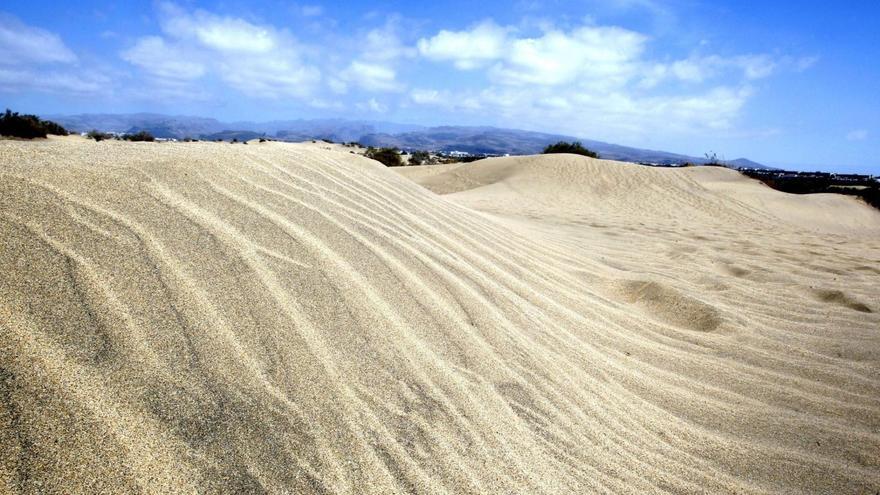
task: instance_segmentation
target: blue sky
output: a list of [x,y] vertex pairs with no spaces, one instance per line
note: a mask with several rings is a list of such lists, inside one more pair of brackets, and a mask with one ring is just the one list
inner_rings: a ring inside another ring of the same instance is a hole
[[698,155],[711,150],[729,159],[745,156],[767,164],[880,173],[880,2],[773,1],[769,2],[671,0],[540,1],[336,2],[237,1],[115,2],[80,0],[76,2],[4,2],[0,7],[0,103],[19,111],[43,114],[145,111],[213,117],[224,120],[255,120],[338,117],[422,124],[492,125],[568,134],[584,138]]

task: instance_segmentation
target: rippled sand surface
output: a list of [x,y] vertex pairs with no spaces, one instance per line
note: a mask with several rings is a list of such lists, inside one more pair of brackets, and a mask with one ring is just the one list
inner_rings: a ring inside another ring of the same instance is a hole
[[0,141],[0,493],[876,493],[880,481],[880,214],[851,198],[834,195],[794,196],[778,193],[728,170],[709,168],[668,170],[563,155],[493,159],[465,165],[389,169],[341,148],[319,144],[97,143],[74,137],[37,142]]

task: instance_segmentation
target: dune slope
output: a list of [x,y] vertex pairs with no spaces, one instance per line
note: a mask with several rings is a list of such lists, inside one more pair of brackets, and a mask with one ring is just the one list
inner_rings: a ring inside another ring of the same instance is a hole
[[790,198],[720,170],[667,171],[568,157],[503,159],[439,171],[409,170],[427,189],[379,164],[331,147],[274,143],[257,144],[92,142],[69,138],[30,143],[0,142],[0,492],[21,493],[285,493],[873,493],[880,485],[880,263],[880,220],[875,212],[846,198]]

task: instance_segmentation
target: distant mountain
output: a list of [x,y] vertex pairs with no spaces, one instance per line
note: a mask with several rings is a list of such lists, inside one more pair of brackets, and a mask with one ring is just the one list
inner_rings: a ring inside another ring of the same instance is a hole
[[90,114],[51,116],[54,121],[60,123],[69,130],[77,132],[85,132],[95,129],[105,132],[127,133],[145,130],[157,137],[166,138],[175,138],[196,137],[229,129],[228,125],[211,118],[207,118],[184,116],[171,116],[147,113],[137,113],[135,114]]
[[75,132],[85,132],[94,129],[106,132],[134,132],[145,130],[157,137],[172,138],[199,137],[207,140],[217,134],[233,135],[237,132],[242,134],[253,133],[260,135],[268,135],[291,141],[299,141],[311,139],[330,139],[334,141],[356,141],[365,135],[377,133],[398,133],[423,129],[419,126],[375,121],[353,121],[338,119],[293,120],[262,122],[222,122],[215,119],[187,116],[172,116],[148,113],[134,114],[87,114],[52,116],[52,120]]
[[[643,149],[561,135],[502,128],[454,126],[427,127],[378,121],[357,121],[341,119],[306,119],[262,122],[239,122],[225,123],[215,119],[186,116],[174,116],[146,113],[130,114],[89,114],[47,117],[73,131],[84,132],[94,129],[107,132],[136,132],[145,130],[160,138],[238,139],[242,140],[265,136],[287,141],[302,141],[314,139],[326,139],[338,142],[359,142],[368,146],[395,147],[406,150],[459,151],[475,154],[539,154],[547,145],[560,141],[581,141],[583,145],[599,153],[602,158],[653,164],[705,163],[707,159],[662,151]],[[771,168],[744,158],[727,162],[734,168]]]
[[771,167],[749,160],[745,158],[737,158],[739,159],[731,160],[726,162],[730,167],[741,169],[776,169]]
[[227,141],[231,141],[234,139],[240,141],[247,141],[267,136],[266,134],[253,131],[240,131],[224,130],[224,131],[208,134],[204,134],[200,136],[200,139],[212,141],[220,140]]
[[276,121],[261,123],[242,122],[230,124],[230,128],[247,129],[274,134],[277,138],[289,141],[302,141],[312,139],[327,139],[337,142],[350,142],[360,140],[363,136],[378,133],[388,133],[393,134],[414,131],[424,128],[419,126],[376,121],[352,121],[340,119],[314,119],[312,120],[300,120]]
[[[624,161],[655,164],[706,163],[706,159],[668,152],[623,146],[599,141],[582,139],[570,136],[490,127],[465,127],[444,126],[420,129],[416,131],[393,134],[387,133],[366,135],[360,138],[361,143],[368,146],[396,147],[407,150],[460,151],[476,154],[539,154],[547,145],[562,141],[579,141],[586,147],[599,153],[602,158]],[[742,158],[728,163],[735,168],[770,168],[755,162]]]

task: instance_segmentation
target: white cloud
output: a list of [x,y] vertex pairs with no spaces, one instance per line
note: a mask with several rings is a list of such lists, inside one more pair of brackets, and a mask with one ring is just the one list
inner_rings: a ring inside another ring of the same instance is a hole
[[708,80],[724,75],[735,78],[743,78],[750,81],[769,77],[778,69],[779,63],[770,56],[762,54],[755,55],[743,55],[731,57],[723,57],[718,55],[694,56],[669,63],[657,63],[644,69],[640,86],[644,88],[651,88],[663,82],[674,80],[690,83],[702,83]]
[[400,85],[396,79],[396,72],[388,66],[358,61],[353,61],[342,74],[345,80],[353,84],[370,91],[399,91]]
[[[485,22],[467,31],[443,31],[432,37],[418,40],[419,53],[428,60],[450,63],[460,70],[482,69],[486,79],[471,78],[471,89],[452,92],[439,88],[420,87],[409,92],[407,102],[417,105],[431,106],[450,111],[472,111],[502,122],[539,122],[552,125],[553,129],[579,135],[608,135],[633,137],[661,133],[700,133],[708,130],[731,129],[752,94],[750,81],[770,76],[779,68],[778,60],[763,54],[731,56],[706,55],[668,62],[652,60],[646,56],[650,39],[641,33],[617,27],[588,25],[564,30],[545,25],[537,36],[524,36],[518,29]],[[488,49],[475,51],[470,48],[481,43]],[[723,85],[712,82],[723,77]]]
[[[288,32],[266,25],[260,25],[238,18],[221,16],[202,10],[188,12],[171,3],[160,3],[158,11],[164,36],[148,36],[140,39],[130,48],[120,53],[123,59],[147,72],[152,78],[152,82],[162,87],[177,87],[181,96],[189,93],[179,86],[182,81],[192,81],[207,76],[211,76],[248,95],[259,98],[293,97],[309,101],[317,101],[312,96],[321,77],[321,72],[316,66],[306,62],[307,50]],[[199,89],[192,84],[192,91]]]
[[316,68],[298,64],[282,57],[276,58],[267,57],[261,58],[229,58],[218,65],[224,81],[241,92],[253,97],[265,97],[274,98],[286,96],[299,97],[306,97],[312,94],[315,85],[320,78],[320,73]]
[[457,68],[466,70],[480,67],[503,56],[508,40],[507,29],[498,26],[490,21],[486,21],[467,31],[449,31],[443,30],[431,38],[420,39],[417,44],[418,50],[421,55],[429,59],[439,61],[452,61]]
[[846,139],[850,141],[862,141],[868,138],[869,134],[867,130],[863,129],[857,129],[859,130],[854,130],[850,132],[846,135]]
[[14,17],[0,13],[0,91],[8,93],[20,93],[30,91],[48,93],[86,95],[100,93],[108,96],[112,91],[112,81],[101,67],[83,67],[78,58],[71,49],[67,47],[59,35],[40,28],[27,25]]
[[617,84],[629,78],[636,69],[636,63],[647,38],[638,33],[615,27],[583,27],[570,32],[552,30],[539,37],[513,39],[509,41],[502,62],[493,67],[491,74],[501,82],[511,84],[559,85],[579,80],[584,83],[595,84]]
[[443,92],[432,89],[413,89],[409,95],[411,101],[417,104],[428,105],[439,105],[448,103],[449,96],[448,92]]
[[647,38],[642,34],[616,27],[584,26],[567,32],[550,27],[538,37],[517,37],[515,28],[498,26],[489,20],[465,31],[441,31],[433,37],[420,39],[417,44],[420,54],[430,60],[451,62],[457,69],[470,70],[490,66],[488,73],[495,81],[506,84],[559,85],[579,79],[593,84],[628,78],[636,69],[636,65]]
[[190,15],[172,3],[162,3],[159,8],[162,15],[162,28],[169,35],[175,38],[196,40],[201,45],[223,52],[253,53],[257,54],[267,53],[276,48],[281,35],[272,28],[265,26],[259,26],[238,18],[218,16],[199,9]]
[[339,77],[329,83],[331,90],[338,92],[345,92],[349,85],[356,86],[368,91],[383,92],[398,92],[403,90],[404,86],[397,78],[397,67],[403,59],[409,58],[415,55],[415,50],[403,44],[397,33],[399,26],[399,18],[389,18],[383,27],[370,30],[357,43],[359,48],[357,57],[343,70],[339,73]]
[[733,65],[742,69],[745,76],[748,80],[753,80],[765,78],[773,74],[777,67],[777,63],[768,55],[745,55],[732,58]]
[[391,61],[395,61],[415,55],[416,51],[412,48],[404,45],[397,33],[398,27],[398,23],[396,19],[391,19],[381,28],[373,29],[368,32],[361,43],[361,57],[372,60]]
[[189,57],[183,56],[179,47],[171,47],[159,36],[149,36],[140,39],[134,46],[122,53],[122,58],[127,61],[142,68],[151,73],[161,78],[188,80],[200,78],[206,71],[204,64],[194,61]]
[[372,98],[367,101],[359,103],[355,106],[359,109],[363,111],[368,111],[374,113],[385,113],[388,109],[387,105],[385,105],[379,102],[374,98]]
[[77,61],[76,55],[68,48],[57,34],[38,28],[26,25],[14,17],[0,13],[0,65],[14,64],[73,63]]
[[99,72],[87,73],[79,73],[68,71],[38,71],[31,69],[5,69],[0,66],[0,91],[7,92],[20,92],[24,90],[35,90],[48,93],[71,94],[94,94],[101,93],[106,96],[111,84],[111,80]]

